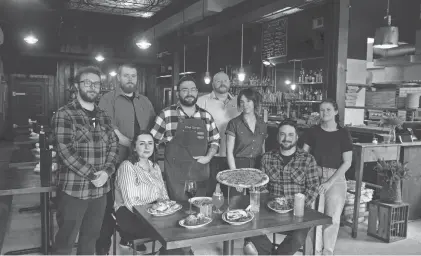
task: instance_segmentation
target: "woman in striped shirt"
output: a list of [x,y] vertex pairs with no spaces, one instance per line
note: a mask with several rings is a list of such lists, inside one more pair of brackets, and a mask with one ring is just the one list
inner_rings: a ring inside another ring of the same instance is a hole
[[[148,227],[145,223],[132,212],[133,206],[140,205],[145,205],[153,202],[159,199],[168,199],[167,190],[164,183],[159,165],[153,161],[155,149],[153,137],[148,131],[141,131],[132,142],[132,153],[128,160],[122,162],[118,169],[115,184],[115,202],[114,206],[117,223],[121,230],[120,233],[121,238],[120,245],[126,246],[130,240],[148,237],[149,232]],[[143,248],[138,248],[137,251],[143,251],[146,249],[143,245]]]

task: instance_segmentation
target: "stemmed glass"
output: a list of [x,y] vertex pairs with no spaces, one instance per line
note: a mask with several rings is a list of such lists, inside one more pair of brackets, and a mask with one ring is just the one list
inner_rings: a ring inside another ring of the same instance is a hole
[[[189,199],[193,198],[196,194],[197,190],[197,185],[196,181],[192,180],[186,180],[185,182],[184,191],[186,195]],[[197,212],[191,210],[191,200],[189,200],[190,209],[187,212],[186,210],[186,214],[193,214]]]

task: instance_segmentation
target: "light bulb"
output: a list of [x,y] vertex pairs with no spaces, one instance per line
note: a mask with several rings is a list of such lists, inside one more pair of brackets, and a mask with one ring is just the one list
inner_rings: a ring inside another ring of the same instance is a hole
[[143,39],[139,41],[136,44],[139,48],[144,50],[149,48],[151,45],[151,43],[146,40]]
[[294,83],[295,84],[291,84],[291,89],[294,90],[296,89],[296,84]]
[[117,74],[114,70],[110,72],[109,75],[114,77],[114,76],[118,75]]
[[245,80],[245,75],[246,77],[245,71],[243,67],[240,67],[238,75],[238,79],[241,83],[242,82]]
[[102,62],[105,58],[100,54],[98,54],[95,58],[98,62]]
[[24,39],[25,42],[29,44],[35,44],[39,41],[38,40],[34,35],[30,34],[31,35],[26,36]]
[[205,84],[210,84],[211,80],[210,73],[207,71],[205,74],[204,80]]
[[290,85],[291,83],[292,82],[288,79],[284,81],[286,82],[285,83],[286,85]]

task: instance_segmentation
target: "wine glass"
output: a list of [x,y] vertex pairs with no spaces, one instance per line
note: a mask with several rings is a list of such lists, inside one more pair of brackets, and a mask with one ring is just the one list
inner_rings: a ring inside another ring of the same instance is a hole
[[215,211],[214,209],[214,213],[220,214],[223,212],[220,209],[224,203],[224,197],[222,192],[216,192],[216,190],[213,194],[212,198],[212,202],[216,209]]
[[[197,190],[197,185],[196,181],[192,180],[186,180],[185,182],[184,191],[186,195],[189,199],[193,198],[196,194]],[[190,209],[187,211],[185,212],[188,214],[193,214],[197,212],[191,210],[191,200],[189,200]]]

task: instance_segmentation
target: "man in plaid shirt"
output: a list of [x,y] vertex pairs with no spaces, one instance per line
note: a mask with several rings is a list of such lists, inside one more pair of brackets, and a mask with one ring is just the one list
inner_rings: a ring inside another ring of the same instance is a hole
[[[306,196],[305,203],[307,207],[311,207],[313,202],[318,195],[318,190],[320,183],[319,176],[320,168],[317,164],[315,158],[307,152],[297,148],[296,146],[298,139],[295,122],[285,121],[278,126],[278,141],[280,145],[280,149],[263,154],[261,162],[261,168],[269,177],[269,181],[267,188],[272,196],[281,197],[285,197],[290,205],[293,206],[294,194],[301,193]],[[248,238],[245,241],[244,252],[248,255],[268,255],[272,253],[279,255],[293,255],[300,249],[305,242],[309,229],[305,228],[288,232],[286,237],[278,247],[275,252],[271,252],[272,244],[266,235]]]
[[94,67],[86,67],[80,69],[75,77],[75,87],[78,93],[76,99],[58,110],[53,119],[52,123],[59,162],[59,169],[57,173],[57,193],[58,205],[57,220],[59,228],[53,249],[53,254],[71,254],[78,232],[79,234],[77,254],[86,254],[93,255],[95,251],[95,243],[99,235],[106,205],[106,193],[110,191],[110,176],[114,172],[118,154],[118,140],[113,130],[110,117],[94,103],[99,94],[101,83],[100,77],[101,73],[99,69]]

